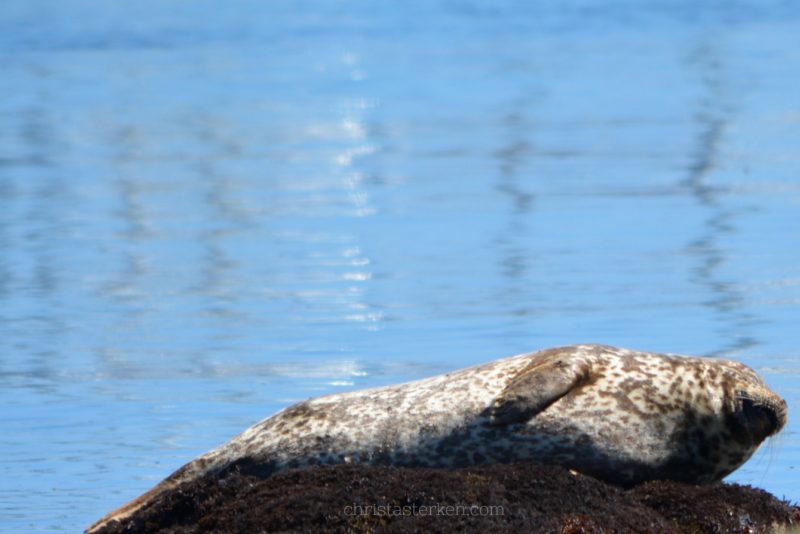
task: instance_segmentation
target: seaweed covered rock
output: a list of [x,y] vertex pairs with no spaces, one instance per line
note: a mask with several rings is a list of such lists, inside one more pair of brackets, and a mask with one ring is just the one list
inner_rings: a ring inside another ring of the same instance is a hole
[[466,468],[455,470],[344,465],[285,471],[264,479],[235,471],[222,477],[209,476],[182,485],[142,509],[123,523],[111,523],[103,533],[164,533],[353,532],[549,532],[572,533],[607,532],[768,532],[776,525],[798,525],[800,510],[758,489],[730,484],[695,486],[665,481],[650,482],[627,491],[563,468],[525,464],[513,464]]

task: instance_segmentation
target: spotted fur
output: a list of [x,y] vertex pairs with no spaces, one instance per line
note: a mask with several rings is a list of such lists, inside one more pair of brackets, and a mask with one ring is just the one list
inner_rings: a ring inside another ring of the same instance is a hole
[[778,432],[786,424],[786,403],[769,389],[754,371],[738,362],[649,353],[598,345],[577,345],[521,355],[406,384],[325,396],[298,403],[256,424],[227,443],[191,461],[141,497],[106,516],[86,532],[94,532],[109,521],[125,517],[162,492],[203,475],[233,469],[267,475],[281,469],[322,464],[356,463],[448,467],[521,461],[562,465],[623,486],[653,479],[670,479],[703,484],[721,479],[747,460],[765,438]]

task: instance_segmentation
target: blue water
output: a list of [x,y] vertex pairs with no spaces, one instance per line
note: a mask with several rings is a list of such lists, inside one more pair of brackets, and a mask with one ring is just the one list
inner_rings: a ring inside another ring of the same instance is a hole
[[799,501],[800,330],[800,6],[785,1],[660,1],[350,2],[4,0],[0,11],[0,526],[4,532],[75,532],[123,502],[141,493],[180,465],[290,403],[315,395],[405,381],[543,347],[580,342],[598,342],[643,349],[735,358],[755,367],[790,404],[789,426],[730,478]]

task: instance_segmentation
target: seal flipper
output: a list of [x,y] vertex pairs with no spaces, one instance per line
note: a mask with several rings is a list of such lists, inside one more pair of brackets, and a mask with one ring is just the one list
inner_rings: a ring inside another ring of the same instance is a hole
[[526,422],[553,403],[589,379],[589,364],[581,359],[570,361],[564,358],[548,358],[545,362],[537,361],[524,368],[515,376],[495,399],[490,410],[490,423],[494,425],[503,425]]

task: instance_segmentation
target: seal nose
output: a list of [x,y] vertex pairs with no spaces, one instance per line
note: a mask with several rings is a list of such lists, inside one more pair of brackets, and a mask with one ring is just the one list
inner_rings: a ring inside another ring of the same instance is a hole
[[779,402],[757,402],[749,398],[742,398],[742,409],[751,431],[754,436],[760,441],[779,432],[785,424],[787,419],[786,412],[786,404],[783,399],[779,399]]
[[778,432],[784,427],[787,422],[788,417],[787,413],[788,410],[786,401],[782,399],[779,399],[779,402],[774,409],[774,413],[776,420],[776,427],[774,433]]

